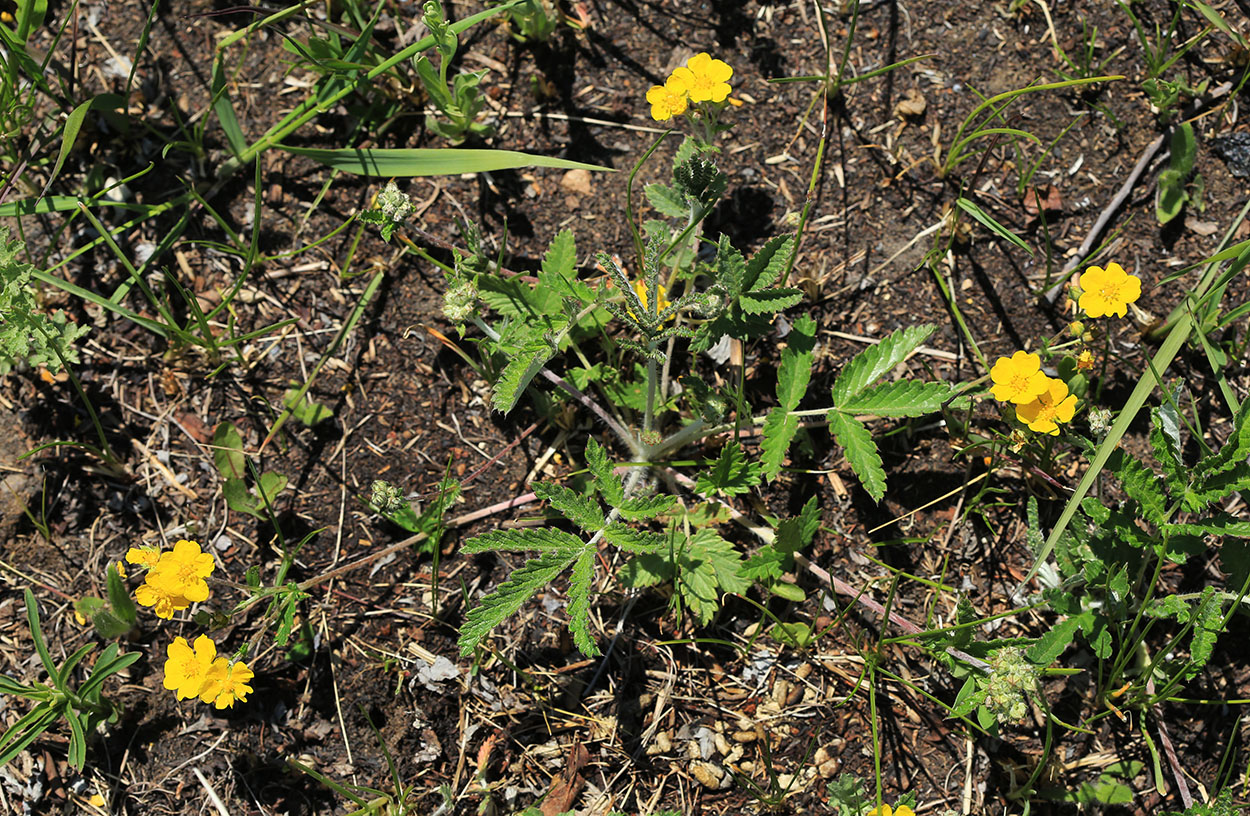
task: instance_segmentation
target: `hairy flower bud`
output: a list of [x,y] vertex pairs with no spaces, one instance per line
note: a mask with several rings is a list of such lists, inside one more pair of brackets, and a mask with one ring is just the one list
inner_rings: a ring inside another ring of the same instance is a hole
[[401,223],[411,216],[415,209],[408,195],[399,190],[394,181],[389,181],[386,186],[377,196],[377,208],[393,223]]
[[407,503],[399,489],[385,480],[375,480],[372,484],[370,503],[383,515],[388,515],[402,510]]
[[1112,418],[1112,411],[1102,408],[1093,408],[1089,410],[1088,419],[1091,432],[1099,441],[1105,438],[1110,429]]
[[985,705],[1000,723],[1018,723],[1024,720],[1028,712],[1028,697],[1038,691],[1037,669],[1026,658],[1023,650],[1017,647],[1005,647],[994,653],[989,660],[991,671],[985,686],[986,696]]

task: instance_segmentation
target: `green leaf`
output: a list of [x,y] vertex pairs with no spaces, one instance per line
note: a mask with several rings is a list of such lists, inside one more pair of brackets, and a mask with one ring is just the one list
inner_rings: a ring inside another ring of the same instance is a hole
[[801,290],[790,288],[777,288],[743,293],[737,301],[744,314],[751,315],[772,314],[781,312],[802,302],[804,294]]
[[233,424],[228,422],[222,422],[215,429],[212,443],[213,447],[213,457],[216,468],[225,480],[234,479],[241,480],[246,478],[247,472],[245,457],[242,451],[243,445],[241,436]]
[[1229,575],[1229,586],[1240,588],[1245,585],[1250,578],[1250,541],[1240,538],[1229,538],[1222,542],[1219,552],[1219,558],[1221,570]]
[[224,57],[220,57],[214,62],[211,80],[212,102],[213,110],[225,135],[232,154],[237,158],[244,154],[248,147],[247,140],[241,129],[226,87]]
[[299,388],[292,388],[287,391],[283,400],[284,404],[295,418],[307,427],[312,427],[332,417],[334,412],[322,404],[312,401],[306,394],[301,394]]
[[716,282],[725,287],[733,298],[739,298],[747,289],[745,282],[745,260],[741,252],[734,248],[730,242],[728,236],[722,235],[718,243],[716,261]]
[[303,148],[279,144],[277,148],[293,154],[307,157],[338,170],[359,175],[383,177],[416,177],[488,172],[529,167],[544,167],[615,172],[610,168],[557,158],[507,150],[447,148],[365,148],[331,149]]
[[260,500],[259,506],[272,505],[276,500],[278,495],[285,487],[287,483],[287,476],[271,472],[261,474],[257,487],[257,493]]
[[886,477],[877,448],[866,426],[861,422],[835,409],[829,412],[828,417],[830,430],[839,444],[844,450],[848,462],[868,493],[877,502],[884,496]]
[[1241,538],[1250,538],[1250,521],[1238,519],[1222,513],[1192,523],[1176,524],[1169,524],[1164,529],[1164,533],[1169,536],[1175,534],[1200,536],[1206,534],[1218,536],[1231,536]]
[[[758,292],[772,286],[779,278],[786,268],[793,249],[794,236],[787,234],[773,237],[747,262],[745,270],[744,289],[751,292]],[[781,290],[794,292],[798,290]]]
[[463,553],[473,554],[490,551],[511,552],[536,551],[541,552],[572,552],[585,545],[579,537],[565,531],[549,527],[528,527],[522,528],[490,531],[467,541],[462,548]]
[[1155,473],[1125,450],[1119,449],[1108,459],[1107,467],[1120,482],[1126,494],[1140,505],[1143,516],[1154,525],[1162,525],[1165,521],[1167,513],[1167,498]]
[[494,387],[492,398],[492,407],[506,415],[514,408],[522,392],[549,361],[554,357],[556,350],[545,338],[533,339],[518,350],[517,354],[510,358]]
[[569,626],[575,645],[586,657],[597,657],[600,652],[590,632],[589,623],[589,607],[594,567],[595,551],[587,547],[578,557],[574,564],[570,580],[568,609],[570,617]]
[[657,552],[664,548],[665,539],[658,534],[650,531],[633,528],[619,522],[613,522],[604,528],[604,539],[618,548],[635,553]]
[[1051,627],[1028,649],[1026,656],[1030,663],[1040,667],[1046,667],[1052,664],[1074,640],[1077,630],[1083,623],[1082,617],[1078,616],[1068,618]]
[[538,498],[547,501],[555,509],[567,518],[588,532],[596,532],[604,526],[605,520],[601,507],[593,500],[578,494],[569,488],[551,483],[539,482],[532,485],[533,491]]
[[720,608],[719,597],[721,592],[742,593],[750,586],[750,582],[742,573],[742,558],[732,544],[709,529],[701,529],[693,535],[678,557],[677,585],[684,602],[701,624],[706,625]]
[[513,572],[509,578],[467,613],[458,641],[461,656],[468,657],[492,629],[514,614],[540,589],[549,584],[575,560],[581,553],[560,550],[544,553]]
[[623,585],[630,588],[640,588],[657,585],[662,582],[671,579],[674,573],[671,561],[666,557],[659,554],[643,554],[634,557],[626,562],[619,576]]
[[838,376],[832,389],[832,398],[835,405],[839,407],[890,371],[916,349],[932,334],[936,327],[926,324],[903,329],[889,334],[878,343],[863,350],[849,362]]
[[1033,256],[1033,251],[1021,238],[987,214],[979,206],[960,196],[955,202],[958,207],[968,213],[976,220],[996,234]]
[[549,245],[543,260],[539,279],[542,284],[563,297],[572,297],[585,302],[594,299],[588,286],[576,278],[576,248],[574,234],[571,229],[566,228],[558,233]]
[[1222,604],[1214,587],[1208,586],[1203,590],[1193,617],[1193,627],[1190,654],[1190,665],[1185,672],[1186,679],[1196,676],[1199,670],[1209,662],[1219,635],[1223,627],[1224,615]]
[[719,457],[709,470],[699,476],[696,483],[696,490],[702,494],[738,495],[749,491],[759,483],[760,475],[759,464],[749,461],[740,443],[732,441],[725,445]]
[[664,215],[673,218],[687,218],[690,213],[690,207],[680,190],[665,184],[653,183],[645,186],[644,191],[646,198],[653,208]]
[[245,513],[260,518],[264,518],[259,511],[260,506],[257,499],[247,486],[245,481],[241,479],[227,478],[222,485],[222,494],[229,508],[237,512]]
[[938,382],[925,383],[912,380],[901,380],[896,382],[883,383],[849,398],[837,408],[842,411],[851,414],[870,414],[883,417],[914,417],[938,411],[953,390],[947,384]]
[[126,632],[137,623],[137,609],[128,588],[120,575],[116,564],[110,564],[106,573],[106,580],[107,592],[112,611],[119,621],[127,624]]
[[607,504],[613,508],[618,508],[625,501],[623,485],[620,477],[616,475],[604,448],[592,437],[588,439],[585,455],[588,468],[594,479],[596,488]]
[[655,518],[671,511],[677,502],[676,497],[672,495],[655,495],[655,496],[631,498],[621,503],[618,508],[621,518],[633,521]]
[[1181,452],[1180,423],[1176,410],[1170,401],[1151,410],[1152,429],[1149,437],[1152,449],[1167,479],[1167,486],[1174,496],[1182,496],[1189,484],[1189,474],[1183,464]]
[[770,481],[775,479],[799,426],[798,418],[789,413],[797,408],[809,385],[814,354],[816,323],[810,316],[802,316],[794,322],[786,348],[782,350],[776,388],[778,403],[767,416],[762,431],[760,463],[764,477]]

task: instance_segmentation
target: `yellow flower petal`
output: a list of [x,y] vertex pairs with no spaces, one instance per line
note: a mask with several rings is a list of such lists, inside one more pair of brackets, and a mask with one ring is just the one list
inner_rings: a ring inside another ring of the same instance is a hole
[[996,361],[990,373],[993,384],[990,390],[994,399],[1019,405],[1029,403],[1046,391],[1048,378],[1040,371],[1040,356],[1022,351],[1016,351],[1011,358],[1001,357]]

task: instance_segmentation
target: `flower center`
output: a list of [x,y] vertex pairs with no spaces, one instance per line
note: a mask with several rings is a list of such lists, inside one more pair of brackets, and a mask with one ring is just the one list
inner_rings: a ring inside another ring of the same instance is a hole
[[1104,300],[1114,301],[1123,299],[1120,293],[1121,285],[1113,283],[1108,283],[1100,288],[1099,293]]

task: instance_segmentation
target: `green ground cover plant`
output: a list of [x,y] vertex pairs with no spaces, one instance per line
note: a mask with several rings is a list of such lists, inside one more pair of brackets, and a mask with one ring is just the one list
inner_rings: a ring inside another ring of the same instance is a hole
[[[169,779],[222,812],[565,814],[837,813],[842,816],[1147,812],[1188,816],[1241,813],[1248,778],[1241,713],[1249,671],[1237,650],[1250,604],[1249,206],[1207,153],[1211,134],[1237,127],[1234,99],[1248,75],[1233,6],[1119,1],[1105,10],[1005,2],[970,14],[985,23],[976,43],[1019,36],[1026,26],[1043,57],[987,85],[930,33],[962,21],[922,8],[920,44],[880,4],[718,7],[716,37],[634,55],[611,40],[622,27],[592,3],[305,2],[202,12],[196,24],[216,26],[193,105],[145,96],[136,67],[164,18],[159,3],[134,17],[135,60],[91,86],[63,57],[79,8],[27,2],[0,13],[0,399],[47,425],[31,449],[0,462],[25,522],[0,517],[3,796],[40,761],[116,795],[115,813],[182,806]],[[214,751],[200,731],[233,735],[243,762],[188,778],[174,761],[140,781],[111,765],[120,744],[149,764],[166,749],[185,765]],[[761,40],[732,52],[734,39],[792,12],[820,53],[765,68]],[[254,103],[252,49],[283,58],[272,111]],[[1070,189],[1101,197],[1106,179],[1139,168],[1088,230]],[[35,460],[45,469],[37,519],[18,475]],[[65,807],[109,809],[66,777]],[[522,77],[550,76],[561,108],[530,93]],[[531,143],[555,122],[573,133],[561,149]],[[97,162],[79,143],[135,143]],[[552,66],[611,65],[588,78]]]

